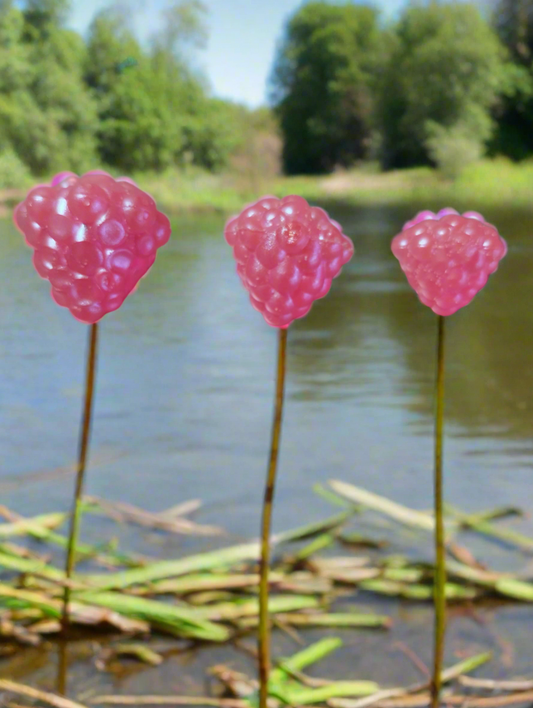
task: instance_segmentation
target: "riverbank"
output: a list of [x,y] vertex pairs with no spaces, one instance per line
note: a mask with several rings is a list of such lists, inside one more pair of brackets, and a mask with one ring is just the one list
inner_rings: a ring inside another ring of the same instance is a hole
[[[533,161],[516,164],[498,157],[494,160],[486,160],[468,167],[455,182],[444,180],[435,169],[424,167],[381,172],[373,165],[349,171],[342,171],[323,177],[282,177],[270,179],[233,173],[216,175],[195,169],[169,171],[163,174],[139,174],[133,176],[141,187],[151,193],[164,210],[170,213],[217,211],[223,213],[232,213],[261,194],[271,193],[280,196],[297,193],[314,202],[339,202],[355,206],[425,202],[429,205],[455,204],[459,206],[466,204],[482,207],[530,208],[533,188]],[[30,184],[0,192],[0,218],[8,216],[13,204],[23,197]]]
[[162,176],[138,175],[139,184],[150,192],[168,211],[202,210],[235,211],[261,194],[271,193],[280,196],[297,193],[311,201],[326,202],[340,202],[352,206],[398,205],[419,202],[437,206],[444,204],[470,204],[482,207],[530,208],[533,185],[533,162],[514,164],[507,160],[499,158],[478,163],[467,168],[456,182],[447,181],[434,169],[427,167],[381,172],[373,165],[354,170],[337,172],[324,177],[282,177],[275,180],[255,180],[255,184],[236,175],[219,176],[202,173],[172,173]]
[[[195,499],[159,512],[88,496],[82,506],[84,517],[95,517],[117,533],[127,524],[162,539],[197,536],[212,540],[209,551],[182,553],[176,558],[140,555],[115,543],[76,546],[80,568],[73,582],[71,622],[75,639],[69,647],[71,655],[84,642],[92,647],[87,657],[96,656],[102,679],[83,687],[72,661],[74,704],[42,691],[42,677],[37,682],[39,689],[14,682],[25,676],[12,669],[30,647],[50,652],[60,630],[61,595],[65,580],[57,550],[65,547],[66,538],[59,530],[67,518],[62,511],[26,518],[3,506],[0,515],[8,520],[0,524],[0,638],[4,662],[0,663],[0,691],[35,699],[57,708],[82,708],[82,704],[169,705],[209,705],[222,708],[253,708],[257,687],[255,661],[237,670],[231,652],[238,647],[255,659],[253,643],[258,620],[257,583],[258,542],[253,540],[229,545],[225,529],[198,523],[190,518],[203,504]],[[397,678],[374,669],[372,679],[364,673],[370,667],[341,665],[326,679],[310,679],[301,671],[345,646],[353,662],[364,655],[363,642],[373,642],[385,656],[405,621],[407,608],[424,612],[432,597],[434,565],[426,556],[426,544],[434,529],[433,515],[397,503],[346,482],[331,480],[325,485],[316,485],[313,492],[334,506],[334,515],[272,536],[273,554],[269,606],[273,622],[276,656],[280,632],[292,642],[291,656],[276,664],[269,683],[273,705],[327,705],[331,708],[363,708],[358,699],[373,697],[373,703],[388,708],[416,708],[427,705],[429,698],[426,680],[391,685]],[[531,551],[533,540],[501,521],[524,514],[520,509],[501,507],[470,515],[455,509],[446,518],[448,533],[448,578],[446,586],[451,620],[461,614],[494,612],[495,602],[530,604],[533,600],[531,574],[500,572],[481,564],[468,544],[478,536],[510,553]],[[508,701],[483,704],[484,691],[499,690],[499,684],[487,678],[470,684],[463,676],[487,664],[486,672],[501,672],[503,659],[494,653],[494,641],[459,643],[452,630],[443,683],[463,678],[447,696],[453,706],[479,698],[478,708],[520,704],[525,692],[533,689],[532,680],[503,682]],[[198,689],[201,683],[179,681],[169,699],[159,694],[164,688],[146,678],[136,689],[142,695],[125,695],[123,686],[104,680],[121,670],[152,671],[157,678],[186,645],[207,657],[202,670],[222,684],[223,693],[176,697],[178,691]],[[419,647],[406,653],[425,674],[425,651]],[[215,667],[209,647],[225,646]],[[410,554],[400,553],[399,540],[409,541]],[[373,597],[376,609],[389,610],[394,617],[370,610]],[[157,695],[146,695],[147,686],[157,686]],[[482,693],[465,695],[465,687]],[[514,675],[512,662],[505,674]]]

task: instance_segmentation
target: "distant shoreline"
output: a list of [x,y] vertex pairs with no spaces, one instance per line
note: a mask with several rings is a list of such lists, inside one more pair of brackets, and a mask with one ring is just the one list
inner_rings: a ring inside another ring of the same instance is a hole
[[[352,170],[336,172],[330,175],[282,177],[266,179],[245,177],[236,173],[212,174],[201,170],[187,171],[174,170],[161,175],[149,174],[133,175],[138,185],[152,195],[160,208],[172,215],[201,213],[230,214],[265,194],[272,194],[281,197],[291,194],[298,194],[315,203],[336,203],[351,206],[378,206],[382,204],[403,206],[423,205],[427,208],[447,206],[483,209],[501,207],[533,211],[533,162],[513,163],[505,159],[499,158],[494,160],[485,160],[468,167],[455,182],[447,181],[434,169],[427,167],[381,172],[369,165]],[[23,199],[30,185],[0,189],[0,218],[9,218],[10,212],[17,202]],[[45,182],[47,178],[36,178],[35,182]]]

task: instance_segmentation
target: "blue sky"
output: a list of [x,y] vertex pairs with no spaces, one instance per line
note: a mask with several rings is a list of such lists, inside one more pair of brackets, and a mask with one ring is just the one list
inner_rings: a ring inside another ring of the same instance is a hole
[[[266,99],[266,85],[275,52],[276,44],[281,35],[284,23],[300,4],[302,0],[204,0],[204,4],[208,7],[210,36],[208,48],[201,54],[200,61],[210,82],[214,94],[221,97],[230,98],[254,107],[263,104]],[[158,27],[159,13],[167,4],[167,0],[125,0],[125,6],[135,8],[134,23],[139,37],[146,38]],[[94,13],[110,4],[110,0],[72,0],[73,10],[69,25],[82,33],[88,28]],[[406,0],[373,0],[388,14],[393,14]]]

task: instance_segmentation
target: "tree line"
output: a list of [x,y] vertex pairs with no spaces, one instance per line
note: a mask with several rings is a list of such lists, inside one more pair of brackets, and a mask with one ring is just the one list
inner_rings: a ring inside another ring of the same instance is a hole
[[374,7],[345,0],[312,0],[299,8],[288,21],[277,49],[270,82],[270,107],[255,111],[213,97],[202,74],[194,69],[194,53],[206,44],[206,9],[200,0],[169,0],[158,32],[142,45],[133,32],[126,4],[117,4],[96,15],[85,38],[67,27],[70,0],[0,0],[0,186],[20,183],[23,177],[67,169],[80,172],[100,162],[126,172],[155,171],[192,164],[214,172],[233,167],[247,173],[276,169],[279,131],[283,139],[282,160],[286,173],[323,173],[364,160],[378,160],[387,168],[433,163],[452,175],[466,163],[485,154],[504,154],[519,161],[533,153],[533,0],[493,0],[490,10],[472,2],[412,0],[394,23],[386,23]]
[[262,130],[272,119],[262,111],[251,112],[240,106],[211,97],[203,76],[192,67],[191,52],[202,47],[206,40],[205,9],[199,0],[187,0],[167,5],[161,24],[162,29],[143,47],[135,37],[124,5],[113,6],[95,17],[85,40],[65,25],[70,8],[68,0],[0,0],[0,182],[15,184],[24,174],[45,175],[55,170],[71,169],[79,172],[103,163],[124,171],[161,171],[171,166],[192,164],[214,171],[224,168],[232,155],[241,150],[243,141],[252,129]]
[[284,137],[283,162],[287,173],[322,173],[366,159],[379,159],[385,169],[432,163],[451,173],[484,154],[503,154],[518,161],[533,153],[533,0],[498,0],[489,7],[475,3],[431,0],[409,3],[395,23],[384,23],[375,7],[347,2],[332,3],[319,1],[306,3],[289,20],[278,50],[271,79],[271,98]]

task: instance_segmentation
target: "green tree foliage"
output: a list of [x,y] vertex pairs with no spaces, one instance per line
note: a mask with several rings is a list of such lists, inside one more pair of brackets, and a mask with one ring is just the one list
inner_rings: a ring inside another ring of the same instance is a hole
[[163,28],[154,38],[154,44],[172,54],[177,58],[184,59],[191,50],[206,48],[208,38],[208,33],[206,24],[207,8],[200,0],[188,0],[184,2],[176,2],[163,10],[162,14]]
[[147,45],[140,45],[131,28],[133,0],[119,0],[95,18],[86,41],[66,27],[70,0],[0,0],[0,185],[23,179],[29,171],[37,175],[68,168],[81,172],[98,161],[124,171],[160,170],[191,163],[213,171],[231,167],[245,186],[277,173],[281,156],[288,173],[322,173],[376,155],[379,149],[386,167],[432,162],[451,178],[488,148],[518,159],[533,154],[533,0],[490,0],[492,15],[482,15],[475,1],[412,0],[394,24],[386,24],[372,7],[349,0],[310,0],[289,19],[277,53],[271,83],[275,118],[270,110],[255,111],[212,97],[204,76],[197,69],[196,54],[207,45],[206,7],[201,0],[174,0],[166,3],[158,32]]
[[[126,170],[161,170],[187,161],[215,170],[226,164],[235,138],[235,129],[227,118],[228,108],[222,102],[209,98],[202,80],[191,71],[186,58],[191,47],[201,46],[206,37],[203,21],[204,7],[195,0],[170,6],[165,13],[163,29],[153,40],[150,53],[143,52],[125,24],[123,17],[115,12],[103,12],[95,19],[90,30],[86,79],[97,97],[100,117],[99,137],[100,153],[103,161]],[[135,63],[128,69],[128,59]]]
[[497,101],[502,84],[504,55],[497,37],[475,5],[459,3],[444,4],[432,2],[424,6],[409,6],[400,19],[391,45],[386,69],[381,86],[380,112],[383,135],[383,156],[386,166],[404,166],[428,161],[428,128],[435,125],[448,129],[459,125],[462,134],[483,144],[490,138],[493,128],[491,109]]
[[[95,18],[90,29],[86,70],[86,81],[93,90],[98,102],[99,126],[98,131],[100,155],[104,162],[127,170],[152,168],[166,165],[165,144],[172,140],[172,136],[163,137],[161,128],[153,123],[161,123],[156,114],[158,107],[154,103],[154,94],[157,98],[157,87],[153,79],[150,62],[144,55],[137,41],[129,31],[122,15],[113,11],[104,11]],[[124,62],[129,59],[136,63],[129,68],[124,68]]]
[[502,41],[511,51],[514,59],[530,69],[533,56],[533,0],[500,0],[494,14],[494,24]]
[[202,76],[193,71],[192,53],[206,44],[205,6],[197,0],[187,0],[169,5],[164,13],[160,29],[148,50],[142,48],[130,30],[128,15],[131,5],[116,5],[94,18],[86,45],[79,35],[65,28],[69,0],[27,0],[23,3],[0,0],[0,158],[6,175],[15,163],[19,176],[28,167],[35,175],[65,168],[83,172],[98,160],[126,171],[160,170],[189,161],[215,171],[224,167],[241,139],[233,105],[211,98]]
[[272,99],[279,116],[284,140],[283,160],[287,173],[312,173],[330,171],[337,165],[348,166],[368,153],[372,131],[373,99],[372,87],[379,63],[379,33],[376,11],[370,7],[352,4],[334,5],[324,2],[311,2],[298,10],[289,22],[275,62],[272,83]]
[[62,24],[68,15],[70,8],[70,0],[26,0],[25,6],[26,16],[31,25],[42,28],[47,25],[57,25]]
[[492,152],[502,152],[515,159],[522,159],[533,152],[533,0],[500,0],[495,9],[493,22],[500,38],[508,50],[512,61],[506,65],[506,80],[501,108],[497,115],[498,127],[492,146]]
[[58,22],[65,4],[49,0],[40,2],[33,0],[23,12],[10,3],[5,3],[0,15],[0,139],[9,144],[19,157],[37,174],[56,169],[80,169],[92,163],[95,155],[96,107],[83,81],[82,70],[86,49],[79,35],[63,28]]
[[448,128],[438,124],[429,122],[427,126],[428,137],[425,142],[425,146],[432,161],[438,168],[442,176],[452,181],[458,178],[468,165],[479,160],[482,155],[482,145],[469,129],[459,123]]

